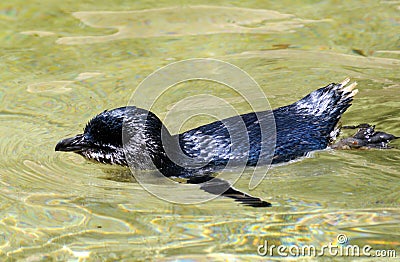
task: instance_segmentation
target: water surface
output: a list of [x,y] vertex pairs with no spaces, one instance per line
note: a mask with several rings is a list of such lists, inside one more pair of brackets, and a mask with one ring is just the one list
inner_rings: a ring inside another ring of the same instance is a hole
[[[1,43],[0,128],[0,258],[35,261],[48,259],[73,261],[82,258],[91,261],[138,258],[159,260],[188,259],[199,261],[234,259],[251,261],[263,258],[257,255],[257,246],[265,240],[276,245],[322,245],[336,241],[337,234],[345,234],[353,245],[369,245],[376,249],[394,249],[400,252],[400,158],[399,141],[389,150],[345,151],[324,150],[300,161],[272,168],[262,183],[251,193],[272,203],[274,207],[261,209],[246,207],[223,197],[200,205],[178,205],[162,201],[146,192],[139,184],[135,183],[127,170],[90,163],[76,155],[53,151],[58,139],[80,133],[90,118],[103,110],[126,105],[134,89],[147,75],[171,62],[200,57],[219,59],[234,64],[249,73],[261,86],[273,108],[291,103],[315,89],[348,76],[359,83],[359,91],[351,107],[343,116],[342,123],[349,125],[367,122],[381,130],[400,135],[400,82],[399,1],[372,1],[340,3],[336,1],[302,1],[200,2],[147,1],[143,2],[101,1],[82,3],[71,1],[17,1],[0,2]],[[212,94],[227,99],[243,114],[250,108],[225,89],[213,84],[200,82],[178,86],[166,95],[154,110],[162,118],[179,99],[202,93]],[[235,186],[247,192],[251,170],[247,170]],[[181,128],[188,129],[206,123],[210,118],[198,118],[187,123]],[[174,119],[169,125],[181,124],[181,119]],[[209,104],[205,101],[192,107],[199,108]]]

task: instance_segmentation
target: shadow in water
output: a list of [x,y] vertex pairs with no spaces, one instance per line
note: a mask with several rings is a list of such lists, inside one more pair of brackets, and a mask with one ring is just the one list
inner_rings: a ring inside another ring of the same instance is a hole
[[[250,195],[240,191],[231,186],[229,182],[225,180],[208,175],[204,176],[195,176],[184,180],[180,178],[177,182],[191,184],[202,184],[199,189],[204,191],[210,194],[216,195],[220,195],[224,197],[230,198],[244,205],[254,207],[268,207],[272,206],[271,203],[265,201],[260,198],[256,197]],[[105,179],[118,182],[137,183],[137,181],[132,173],[130,169],[117,167],[118,168],[106,168],[102,171],[107,175],[101,178]]]

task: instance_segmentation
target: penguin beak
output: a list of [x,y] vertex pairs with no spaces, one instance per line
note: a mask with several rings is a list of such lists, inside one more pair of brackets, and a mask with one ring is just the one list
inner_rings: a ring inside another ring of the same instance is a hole
[[80,134],[73,137],[64,139],[58,142],[55,148],[55,151],[76,152],[77,152],[81,151],[90,147],[92,145],[85,138],[83,134]]

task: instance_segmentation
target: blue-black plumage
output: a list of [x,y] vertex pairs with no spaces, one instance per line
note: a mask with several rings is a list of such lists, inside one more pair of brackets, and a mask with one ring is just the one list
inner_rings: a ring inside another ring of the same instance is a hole
[[[354,89],[356,83],[348,85],[349,78],[338,84],[332,83],[311,93],[293,104],[270,111],[254,112],[232,117],[201,126],[178,135],[171,135],[156,115],[146,110],[132,106],[118,108],[101,113],[90,120],[82,134],[62,140],[56,146],[55,151],[72,151],[81,155],[88,159],[104,163],[123,165],[129,165],[139,169],[147,169],[156,168],[167,176],[175,176],[190,177],[199,173],[217,170],[226,165],[229,161],[254,166],[263,162],[275,164],[292,160],[305,155],[309,152],[326,148],[336,135],[335,129],[341,116],[351,104],[353,97],[358,91]],[[260,150],[264,148],[272,148],[272,150]]]

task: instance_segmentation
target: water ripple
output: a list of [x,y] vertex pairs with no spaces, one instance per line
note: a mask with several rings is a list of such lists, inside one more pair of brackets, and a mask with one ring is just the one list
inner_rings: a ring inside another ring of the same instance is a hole
[[79,44],[90,44],[104,42],[121,39],[157,37],[162,36],[177,37],[175,36],[214,34],[229,33],[245,33],[262,34],[284,32],[291,32],[309,23],[319,22],[324,20],[306,20],[298,18],[290,14],[283,14],[273,10],[251,9],[246,8],[198,5],[200,6],[169,7],[165,8],[115,12],[105,11],[77,12],[72,14],[86,25],[97,28],[113,28],[118,31],[112,35],[100,36],[85,36],[63,37],[57,40],[58,44],[74,45]]

